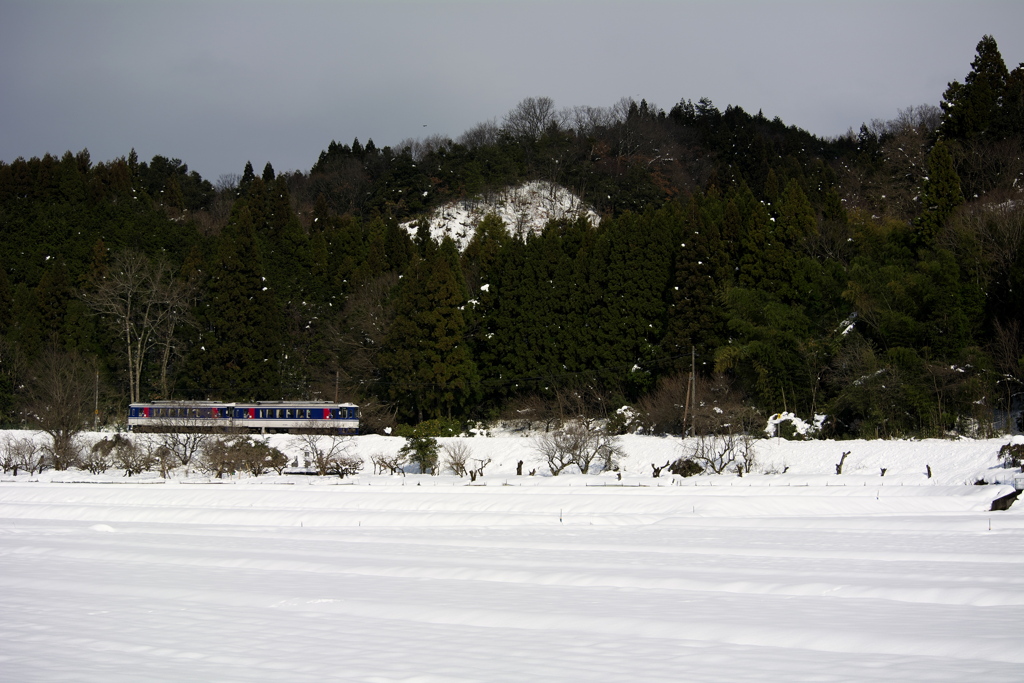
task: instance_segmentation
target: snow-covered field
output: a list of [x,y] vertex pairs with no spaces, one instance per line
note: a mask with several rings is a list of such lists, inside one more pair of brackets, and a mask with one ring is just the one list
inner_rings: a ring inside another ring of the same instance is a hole
[[[453,476],[375,476],[369,471],[350,480],[297,476],[212,480],[54,473],[0,480],[0,681],[520,681],[1020,681],[1024,665],[1019,613],[1024,602],[1024,514],[1019,507],[990,513],[991,500],[1013,490],[1007,486],[973,486],[974,479],[1012,481],[1013,473],[995,469],[1000,441],[847,442],[758,442],[761,470],[787,473],[693,478],[650,477],[651,467],[680,456],[678,439],[624,438],[623,475],[515,476],[516,462],[524,460],[526,471],[540,465],[528,438],[467,438],[476,459],[492,459],[477,487]],[[358,437],[357,451],[365,457],[399,447],[402,439]],[[848,451],[842,475],[835,475],[835,463]],[[283,448],[294,448],[282,435],[272,439]]]

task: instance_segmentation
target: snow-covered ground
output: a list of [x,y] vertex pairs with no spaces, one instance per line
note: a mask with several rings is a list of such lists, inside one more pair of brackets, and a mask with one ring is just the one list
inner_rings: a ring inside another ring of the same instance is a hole
[[[1012,481],[1013,473],[996,469],[999,441],[841,442],[758,441],[759,469],[779,474],[654,479],[650,467],[681,455],[679,440],[632,436],[623,439],[622,480],[616,474],[516,477],[515,466],[540,467],[529,437],[466,438],[476,459],[492,459],[476,486],[453,476],[379,476],[368,472],[347,480],[302,476],[175,480],[49,472],[0,480],[0,679],[15,681],[978,681],[1020,681],[1024,664],[1019,613],[1024,602],[1024,512],[989,512],[990,502],[1012,488],[972,485],[975,479]],[[366,435],[355,440],[363,457],[400,447],[402,439]],[[275,445],[294,450],[288,436],[274,436]],[[840,476],[834,470],[842,452],[849,452]]]
[[[565,188],[553,183],[541,181],[533,181],[507,188],[488,197],[469,198],[443,205],[427,217],[433,238],[439,241],[447,236],[455,241],[460,251],[468,244],[481,220],[489,214],[495,214],[502,220],[511,234],[520,237],[540,232],[550,220],[573,219],[585,215],[594,226],[600,222],[600,218],[593,209],[585,205],[580,198]],[[403,225],[414,236],[417,229],[416,220]]]

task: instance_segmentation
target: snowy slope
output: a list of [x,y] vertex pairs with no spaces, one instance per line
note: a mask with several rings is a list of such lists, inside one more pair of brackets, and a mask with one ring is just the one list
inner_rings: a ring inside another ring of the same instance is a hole
[[[540,232],[550,220],[585,216],[596,226],[601,218],[574,194],[557,184],[541,181],[535,181],[502,190],[489,197],[466,199],[444,205],[427,217],[433,238],[439,240],[446,236],[452,237],[461,252],[471,240],[478,223],[489,214],[495,214],[502,220],[511,234],[520,237]],[[417,229],[416,220],[402,225],[414,236]]]

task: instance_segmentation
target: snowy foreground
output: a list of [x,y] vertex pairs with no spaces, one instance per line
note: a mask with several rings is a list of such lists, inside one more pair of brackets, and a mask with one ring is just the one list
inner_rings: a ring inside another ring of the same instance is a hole
[[[763,468],[788,473],[682,479],[650,478],[650,463],[662,464],[679,442],[635,437],[626,440],[625,476],[515,477],[515,463],[531,456],[526,438],[470,438],[475,456],[493,459],[479,487],[451,476],[358,476],[353,481],[300,476],[266,477],[221,482],[54,473],[0,480],[0,680],[26,681],[1020,681],[1024,670],[1020,615],[1024,600],[1024,511],[989,512],[991,501],[1013,490],[1005,485],[973,486],[973,480],[1013,481],[995,466],[999,442],[762,442],[759,454]],[[360,436],[357,449],[366,456],[401,444],[401,440]],[[834,464],[849,450],[843,476],[834,476]]]

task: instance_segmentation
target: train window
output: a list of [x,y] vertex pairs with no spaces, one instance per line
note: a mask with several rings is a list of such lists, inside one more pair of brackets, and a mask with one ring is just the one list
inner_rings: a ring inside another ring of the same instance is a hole
[[294,415],[293,414],[293,410],[291,409],[285,409],[285,417],[288,419],[293,419]]

